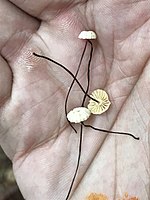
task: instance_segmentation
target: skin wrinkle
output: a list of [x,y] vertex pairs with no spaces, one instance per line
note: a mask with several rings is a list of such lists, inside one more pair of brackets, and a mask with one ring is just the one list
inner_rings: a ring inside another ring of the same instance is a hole
[[[147,111],[146,107],[144,106],[143,101],[141,100],[140,92],[137,91],[137,96],[138,96],[139,100],[144,110],[147,114],[150,117],[149,113]],[[136,107],[136,108],[138,108]],[[146,124],[144,123],[144,124]],[[144,121],[143,121],[144,122]]]
[[110,73],[109,72],[110,70],[109,69],[113,66],[114,60],[114,41],[113,44],[113,49],[112,47],[113,51],[112,53],[111,57],[112,55],[111,61],[109,65],[110,66],[107,66],[107,62],[108,56],[106,56],[105,51],[103,47],[103,45],[101,45],[101,42],[98,38],[100,45],[103,58],[104,65],[106,70],[106,75],[107,73],[108,77],[104,86],[104,88],[107,84],[110,77]]
[[[143,74],[143,72],[146,66],[148,65],[150,57],[148,55],[147,58],[145,62],[143,64],[142,70],[140,74],[140,76],[135,75],[133,76],[137,77],[137,81],[136,79],[134,86],[133,84],[133,89],[134,87],[138,82],[142,76]],[[124,75],[125,76],[127,75],[122,71],[120,67],[119,68]],[[132,77],[131,75],[129,78]],[[122,80],[121,78],[120,80]],[[111,84],[112,84],[112,83],[111,82]],[[128,98],[128,97],[127,96],[127,98]]]
[[[146,125],[143,119],[142,118],[141,113],[140,115],[139,107],[138,109],[134,100],[133,103],[133,104],[136,110],[136,111],[140,118],[143,124],[143,128],[147,127],[146,126]],[[145,129],[145,131],[146,131],[146,130]]]
[[[30,83],[30,84],[25,86],[25,87],[19,88],[16,89],[18,90],[14,89],[17,91],[24,89],[26,89],[26,87],[36,84],[37,82],[45,80],[43,79],[44,80],[41,79],[36,81]],[[38,104],[39,104],[46,99],[50,98],[51,96],[47,96],[49,97],[44,98],[44,100],[39,101]],[[29,108],[25,113],[29,111],[31,109]],[[53,96],[57,91],[56,92],[51,95]],[[11,100],[12,102],[12,99],[10,99],[9,104]],[[59,90],[61,88],[60,86]],[[46,80],[48,80],[47,78]],[[36,104],[35,106],[37,106]],[[16,91],[16,93],[17,93],[17,92]],[[31,108],[32,108],[32,107],[31,106]],[[21,116],[22,118],[22,115]]]
[[119,40],[116,41],[118,42],[119,41],[119,43],[126,42],[126,40],[128,40],[138,31],[140,31],[138,30],[145,26],[145,24],[149,22],[150,18],[149,16],[148,19],[146,19],[142,25],[143,26],[139,25],[134,31],[135,32],[130,33],[128,36],[127,35],[125,39]]
[[[149,29],[147,26],[146,31],[148,34],[145,34],[145,36],[142,35],[143,31],[144,30],[138,30],[138,32],[133,32],[135,33],[131,35],[133,36],[129,39],[127,40],[132,41],[133,39],[133,44],[135,44],[137,40],[141,39],[139,43],[138,41],[138,45],[141,45],[139,44],[144,43],[143,46],[143,50],[144,48],[145,44],[144,41],[145,43],[146,39],[148,39],[149,33]],[[125,61],[130,58],[130,54],[128,57],[124,58],[120,58],[119,55],[117,58],[117,54],[119,54],[118,52],[122,51],[122,50],[127,42],[128,44],[129,42],[125,40],[119,41],[121,40],[114,40],[116,41],[116,45],[115,45],[117,49],[116,52],[115,59],[118,61]]]
[[[131,78],[132,76],[127,76],[127,75],[123,70],[119,64],[118,67],[118,68],[121,73],[121,74],[124,76],[117,81],[127,78]],[[134,76],[136,75],[132,75]]]
[[[148,198],[150,195],[150,187],[148,183],[147,187],[148,193]],[[150,153],[148,155],[148,164],[150,170],[150,154]],[[150,144],[150,135],[148,134],[148,144]],[[150,123],[149,121],[148,128],[150,127]],[[147,152],[150,152],[150,148],[148,145],[149,151]],[[150,171],[149,171],[148,175],[149,173],[149,178],[150,176]],[[150,132],[148,129],[148,133]]]
[[[21,160],[24,155],[25,157],[26,159],[27,157],[25,155],[27,154],[28,155],[33,151],[39,147],[41,147],[45,145],[48,145],[46,144],[50,142],[50,141],[55,139],[59,136],[58,133],[55,133],[55,131],[54,131],[55,135],[54,133],[53,136],[52,137],[48,137],[42,141],[38,144],[36,145],[34,144],[24,152],[23,151],[20,155],[20,152],[18,152],[19,156],[20,157],[16,156],[15,155],[15,159],[12,160],[15,161],[16,161],[20,159],[21,157]],[[59,129],[59,133],[60,135],[67,126],[67,124],[65,124],[64,127],[61,128],[61,130]],[[22,164],[25,160],[24,158],[22,162],[21,162]],[[27,111],[23,114],[24,116],[26,112],[29,112]],[[39,103],[43,103],[41,102],[43,101],[39,102]],[[45,100],[44,98],[43,102]],[[19,123],[18,121],[17,125]],[[21,166],[21,165],[20,163],[20,168]],[[56,131],[57,132],[58,132],[58,130]],[[37,104],[36,106],[38,106]],[[55,144],[55,141],[54,142]]]
[[[147,156],[146,157],[149,164],[150,162],[150,154],[146,153],[149,152],[150,152],[150,151],[146,151],[146,147],[143,142],[144,141],[141,141],[142,147],[143,145],[144,153],[146,154],[143,154]],[[145,168],[145,170],[146,170],[148,175],[150,176],[150,171],[147,171],[149,170]],[[147,134],[148,139],[149,138],[149,134]],[[148,129],[147,132],[149,133]],[[146,132],[146,131],[145,130],[145,132]],[[149,146],[148,147],[149,149]],[[149,168],[150,170],[150,167]]]
[[[146,172],[146,171],[148,176],[150,176],[150,172],[148,170],[144,162],[143,164]],[[142,176],[140,176],[140,173],[139,175],[143,181]],[[147,160],[149,160],[147,156]],[[144,149],[144,148],[143,148]],[[144,182],[144,181],[143,182]]]
[[[140,25],[139,23],[137,24],[139,24],[138,27],[137,26],[134,30],[134,33],[136,31],[141,27],[147,22],[149,17],[149,11],[148,13],[146,9],[144,10],[146,11],[140,14],[142,20],[142,17],[144,18],[144,14],[145,15],[148,16],[145,20],[141,21]],[[130,37],[133,33],[133,32],[127,36],[126,39],[129,39],[129,35]],[[122,39],[118,41],[125,41],[125,38]],[[137,8],[138,10],[138,7]],[[147,14],[148,15],[146,15],[146,14]]]
[[[21,159],[22,160],[19,165],[16,166],[18,166],[17,169],[19,169],[24,162],[28,157],[30,153],[37,149],[38,147],[42,148],[43,147],[44,149],[44,145],[48,145],[46,144],[50,142],[52,143],[53,140],[53,144],[55,144],[57,136],[57,132],[55,136],[54,134],[52,138],[48,137],[47,139],[42,141],[38,144],[36,146],[32,145],[31,146],[29,149],[26,150],[28,151],[22,152],[21,151],[16,154],[18,155],[14,155],[16,156],[11,160],[14,162],[15,162]],[[52,148],[52,147],[53,146],[49,147]],[[65,130],[65,127],[64,128]]]
[[40,81],[44,81],[44,80],[48,81],[50,79],[48,78],[46,79],[39,79],[29,83],[29,84],[22,87],[16,89],[17,92],[23,89],[25,89],[32,85],[33,85],[39,82]]
[[[145,59],[145,62],[143,62],[142,73],[140,74],[142,74],[144,69],[147,65],[149,61],[150,58],[148,54]],[[126,78],[126,76],[127,76],[125,72],[123,72],[123,71],[120,66],[121,65],[118,66],[120,70]],[[121,60],[117,58],[115,58],[116,60],[121,61],[122,61],[122,59]],[[126,61],[128,59],[124,59],[123,61]],[[136,76],[138,75],[133,75]],[[138,81],[138,76],[137,79]],[[137,83],[136,81],[135,84]],[[113,66],[112,67],[113,69]],[[129,76],[129,75],[128,74],[128,76]],[[130,77],[131,77],[131,76],[130,75]]]
[[[24,118],[22,117],[25,116],[27,112],[28,112],[34,108],[38,106],[43,102],[48,99],[52,97],[50,96],[47,97],[39,102],[38,101],[38,105],[37,103],[36,105],[31,107],[31,108],[27,110],[21,115],[19,119],[13,126],[9,127],[8,128],[5,132],[4,134],[7,134],[5,133],[9,132],[9,130],[15,128],[20,122],[20,118]],[[29,123],[25,124],[23,125],[29,125],[27,124]],[[53,95],[54,95],[54,94],[53,93]],[[64,129],[64,128],[63,127],[63,129]],[[31,153],[31,150],[30,151]],[[27,150],[27,152],[28,152],[28,151]]]
[[[127,97],[126,95],[126,98],[123,103],[122,106],[118,112],[116,118],[118,118],[119,114],[123,109],[125,104],[126,104],[126,100],[129,98],[132,93],[132,92],[134,89],[134,87],[138,82],[142,76],[143,74],[144,68],[143,66],[142,71],[138,77],[137,75],[137,79],[135,83],[130,91],[130,93],[128,93]],[[148,63],[149,57],[148,58],[146,61],[144,66],[146,66],[146,63]],[[113,124],[114,126],[115,119],[114,122],[113,122],[110,130],[112,130]]]
[[114,102],[119,99],[120,99],[124,98],[123,99],[127,97],[126,95],[121,95],[123,96],[116,97],[112,99],[110,98],[111,103],[112,102]]
[[122,3],[126,4],[136,4],[146,2],[148,0],[131,0],[133,1],[128,3],[125,1]]
[[[139,173],[139,178],[142,183],[143,183],[146,195],[147,194],[149,194],[148,193],[145,182],[144,181],[141,175]],[[148,195],[146,196],[148,197]]]
[[[91,75],[93,71],[93,74],[95,70],[96,71],[98,75],[100,71],[101,74],[101,72],[99,68],[101,68],[101,65],[105,65],[104,66],[106,65],[106,63],[104,59],[104,55],[102,53],[102,50],[101,50],[96,47],[95,49],[94,47],[94,53],[96,48],[97,52],[98,50],[98,55],[101,55],[102,54],[102,58],[100,58],[99,60],[99,64],[94,68],[94,71],[92,67],[91,69]],[[107,75],[105,71],[107,70],[105,70],[103,74],[103,76],[107,77],[105,76],[108,75],[108,73]],[[107,84],[105,83],[100,86],[103,88],[105,87],[103,86]],[[100,59],[102,59],[102,61],[100,61]],[[103,67],[105,68],[107,67]],[[91,81],[92,83],[92,80]]]
[[[100,34],[99,34],[97,39],[100,45],[102,54],[103,56],[104,65],[106,70],[106,72],[108,76],[108,78],[106,83],[106,85],[110,77],[110,69],[113,65],[114,61],[114,52],[115,54],[114,47],[115,47],[114,44],[115,46],[114,40],[115,42],[114,38],[115,34],[114,36],[113,25],[112,23],[111,27],[112,25],[111,30],[112,34],[111,39],[111,44],[112,46],[111,51],[107,52],[106,51],[106,47],[103,42],[104,40],[103,36],[102,39]],[[99,32],[98,28],[95,25],[94,29],[95,28],[94,30],[96,30],[96,32]],[[110,61],[107,60],[109,59]],[[110,38],[109,39],[110,41]]]
[[115,139],[114,145],[115,153],[114,160],[115,170],[114,174],[115,172],[114,180],[114,184],[115,182],[114,187],[114,191],[113,200],[116,200],[116,197],[118,185],[118,175],[117,174],[118,164],[117,160],[118,156],[118,150],[117,152],[118,147],[118,143],[117,136],[113,136],[115,137],[114,141]]
[[[36,107],[40,105],[41,103],[50,98],[58,92],[56,90],[54,93],[49,96],[48,96],[40,101],[39,102],[38,101],[36,105],[32,106],[21,115],[20,118],[22,118],[27,112]],[[60,89],[60,88],[59,87],[59,89]],[[11,127],[10,126],[10,128],[11,128]]]
[[[107,86],[109,86],[113,85],[113,83],[117,85],[116,83],[118,82],[118,83],[122,81],[124,82],[125,81],[126,82],[128,86],[133,87],[135,86],[131,83],[130,82],[129,80],[132,78],[134,79],[132,82],[136,79],[137,79],[137,75],[132,75],[134,76],[126,77],[128,76],[124,77],[123,77],[119,79],[116,80],[118,81],[114,80],[115,81],[111,83]],[[112,101],[115,99],[124,97],[127,95],[122,95],[118,97],[115,97]]]
[[[17,2],[18,6],[22,6],[25,2],[27,0],[18,0]],[[13,0],[8,0],[15,6],[16,6],[13,2]]]
[[[31,39],[32,39],[34,31],[32,32],[27,31],[29,30],[24,30],[20,31],[17,31],[11,35],[11,36],[4,44],[1,49],[1,55],[3,55],[8,63],[9,63],[10,59],[9,57],[16,57],[14,56],[19,55],[22,50]],[[7,47],[14,37],[15,38],[17,36],[21,37],[20,36],[19,34],[23,34],[26,33],[26,35],[25,37],[24,37],[22,38],[26,40],[23,40],[21,44],[17,50],[18,51],[13,52],[13,53],[12,55],[8,57],[6,53]],[[27,36],[28,34],[28,37],[26,37]],[[5,49],[6,47],[6,51]]]
[[[53,137],[50,138],[49,136],[46,140],[41,141],[38,145],[35,146],[31,145],[31,146],[27,151],[22,153],[20,152],[16,153],[19,155],[15,155],[15,156],[12,161],[15,162],[21,159],[22,160],[18,166],[17,164],[17,169],[19,169],[24,162],[28,157],[30,153],[37,149],[38,147],[43,148],[44,148],[44,145],[48,146],[46,145],[50,142],[54,144],[56,143],[56,139],[58,135],[57,132],[54,136],[53,134]],[[64,131],[62,128],[62,132]],[[49,148],[52,148],[52,144],[51,147]],[[63,128],[66,129],[66,127]]]
[[[49,81],[51,77],[51,79],[52,79],[57,83],[57,87],[62,90],[61,91],[64,95],[65,93],[64,89],[65,90],[66,90],[66,86],[65,85],[62,81],[60,83],[60,80],[56,77],[52,75],[54,74],[49,74]],[[53,70],[53,67],[50,67],[49,64],[47,68],[49,69],[52,68]]]
[[[150,90],[147,85],[150,83],[146,83],[145,82],[144,87],[147,91],[147,92],[149,95],[150,97]],[[150,115],[150,113],[147,114]]]
[[[106,69],[106,73],[108,76],[108,77],[104,86],[105,88],[106,86],[107,85],[109,81],[110,75],[108,68],[110,69],[111,66],[113,66],[114,59],[113,57],[109,67],[107,67],[106,60],[107,60],[105,54],[106,53],[103,53],[103,57],[105,69]],[[102,47],[101,45],[102,52],[105,52],[103,48]]]
[[131,77],[133,80],[133,82],[136,78],[137,80],[137,75],[133,75],[133,76],[128,77],[130,78],[126,77],[125,80],[129,86],[133,86],[132,82],[131,84],[132,81],[130,82]]
[[[22,153],[21,152],[21,151],[16,154],[12,161],[13,162],[15,162],[19,160],[20,159],[22,159],[22,162],[19,164],[17,169],[19,169],[24,161],[26,160],[30,153],[37,149],[38,147],[43,148],[44,148],[44,145],[48,146],[47,145],[51,140],[51,144],[54,139],[53,145],[54,144],[55,144],[57,136],[58,137],[59,137],[58,133],[53,132],[56,134],[52,134],[54,135],[50,138],[51,137],[46,137],[48,138],[42,141],[38,144],[34,146],[35,145],[31,145],[31,147],[26,151]],[[61,130],[61,132],[59,129],[60,136],[62,132],[66,129],[67,125],[67,123]],[[56,132],[58,132],[57,130]],[[25,155],[25,159],[24,157]],[[51,147],[52,149],[52,146]]]
[[38,30],[37,29],[36,35],[39,36],[39,37],[49,52],[49,48],[46,43],[43,39],[43,38],[38,32],[41,26],[41,24]]
[[107,135],[103,140],[98,150],[93,157],[89,163],[88,167],[86,167],[86,169],[84,173],[83,174],[79,180],[78,178],[78,183],[76,183],[76,187],[74,189],[74,193],[77,191],[79,186],[86,175],[87,172],[90,168],[92,164],[93,161],[94,163],[95,158],[104,144],[106,139],[107,139]]
[[[147,130],[144,128],[146,127],[147,127],[141,115],[139,110],[136,105],[135,101],[133,101],[133,104],[136,110],[136,111],[140,118],[143,123],[143,129],[145,129],[145,133]],[[141,141],[141,143],[143,147],[144,151],[145,149],[145,154],[147,158],[148,162],[150,159],[148,154],[147,153],[147,152],[145,148],[145,144],[144,146],[143,141]],[[140,101],[140,97],[140,96],[138,92],[137,93]],[[143,107],[146,112],[147,112],[144,106]],[[146,170],[149,175],[150,173],[147,171],[149,170]],[[139,102],[141,102],[142,105],[142,101]],[[145,169],[147,169],[146,166]],[[148,136],[149,138],[149,135]],[[145,166],[145,165],[144,164],[144,166]],[[150,162],[149,162],[149,163],[150,163]]]
[[10,97],[10,93],[9,95],[6,95],[1,99],[0,104],[0,109],[1,111],[1,107],[5,105],[7,101]]

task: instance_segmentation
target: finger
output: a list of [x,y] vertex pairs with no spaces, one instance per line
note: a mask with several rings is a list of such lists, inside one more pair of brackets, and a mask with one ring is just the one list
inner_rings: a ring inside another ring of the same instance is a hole
[[0,56],[0,125],[1,123],[0,128],[0,147],[2,144],[2,139],[4,135],[5,129],[3,125],[2,121],[4,121],[3,115],[2,114],[4,111],[4,109],[3,109],[7,102],[11,94],[11,88],[12,78],[12,74],[10,69],[6,61]]
[[11,3],[8,1],[0,0],[0,27],[1,25],[0,34],[0,51],[2,48],[6,43],[16,32],[20,32],[26,30],[34,31],[37,29],[38,25],[38,23],[36,19],[34,19],[23,12]]
[[5,60],[1,57],[0,58],[0,109],[1,107],[1,106],[5,103],[9,96],[11,91],[11,87],[12,77],[11,71],[8,65]]
[[41,19],[46,19],[52,17],[52,18],[57,15],[60,11],[66,8],[71,6],[71,7],[79,3],[83,3],[87,1],[85,0],[55,0],[57,1],[49,0],[38,1],[30,0],[8,0],[29,14],[33,16],[37,17]]

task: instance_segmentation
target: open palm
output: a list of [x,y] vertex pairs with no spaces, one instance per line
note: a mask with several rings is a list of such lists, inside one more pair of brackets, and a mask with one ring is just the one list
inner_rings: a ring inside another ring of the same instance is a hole
[[[49,0],[39,1],[29,0],[21,1],[14,0],[10,1],[0,0],[0,7],[1,24],[0,45],[1,50],[0,67],[0,143],[5,152],[12,161],[15,176],[24,198],[28,200],[46,200],[50,199],[65,200],[76,166],[79,139],[79,135],[74,133],[66,121],[64,107],[65,98],[72,79],[65,71],[56,65],[34,56],[33,52],[48,56],[64,65],[75,74],[85,43],[77,38],[81,30],[94,30],[97,34],[97,42],[93,41],[94,50],[91,67],[91,74],[90,91],[99,88],[105,89],[109,94],[112,104],[108,112],[100,116],[94,116],[87,122],[94,126],[111,130],[131,132],[140,138],[139,142],[128,136],[107,135],[103,133],[94,131],[89,128],[84,128],[84,138],[79,172],[73,189],[71,199],[85,199],[90,192],[104,193],[111,199],[116,200],[126,192],[141,199],[148,200],[150,196],[149,167],[149,147],[150,143],[149,136],[150,94],[150,80],[149,76],[150,70],[149,62],[150,50],[150,1],[124,0],[73,0],[59,0],[55,1]],[[69,99],[68,110],[81,105],[83,93],[76,84]],[[88,45],[78,78],[85,89],[87,84],[86,75],[90,47]],[[77,130],[80,126],[76,125]]]

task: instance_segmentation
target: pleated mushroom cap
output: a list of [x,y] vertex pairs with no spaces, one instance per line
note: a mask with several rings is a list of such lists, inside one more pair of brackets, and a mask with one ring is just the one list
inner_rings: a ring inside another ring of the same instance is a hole
[[79,34],[78,38],[81,39],[93,39],[91,40],[96,39],[96,37],[97,37],[95,32],[93,31],[83,31]]
[[79,123],[85,121],[90,117],[91,113],[87,108],[83,107],[78,107],[76,108],[75,108],[72,110],[67,114],[67,118],[70,122],[75,123]]
[[109,100],[108,94],[103,90],[99,89],[98,89],[93,92],[92,93],[90,96],[98,101],[98,102],[93,101],[95,100],[90,99],[89,102],[88,106],[87,106],[89,110],[90,110],[92,114],[101,114],[108,110],[109,107],[111,103]]

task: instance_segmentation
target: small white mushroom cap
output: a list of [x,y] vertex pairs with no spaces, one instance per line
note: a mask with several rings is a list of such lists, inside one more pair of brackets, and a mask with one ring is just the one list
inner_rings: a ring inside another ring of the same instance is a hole
[[96,37],[97,37],[95,32],[93,31],[83,31],[79,34],[78,38],[81,39],[96,39]]
[[92,114],[101,114],[108,110],[109,106],[110,108],[111,102],[109,100],[108,94],[103,90],[99,89],[98,89],[94,91],[93,91],[91,95],[90,96],[94,99],[98,101],[98,102],[93,101],[95,100],[90,99],[88,106],[87,106],[89,110],[90,110]]
[[83,107],[78,107],[76,108],[75,108],[72,110],[67,114],[67,118],[70,122],[75,123],[79,123],[85,121],[90,117],[91,113],[87,108]]

